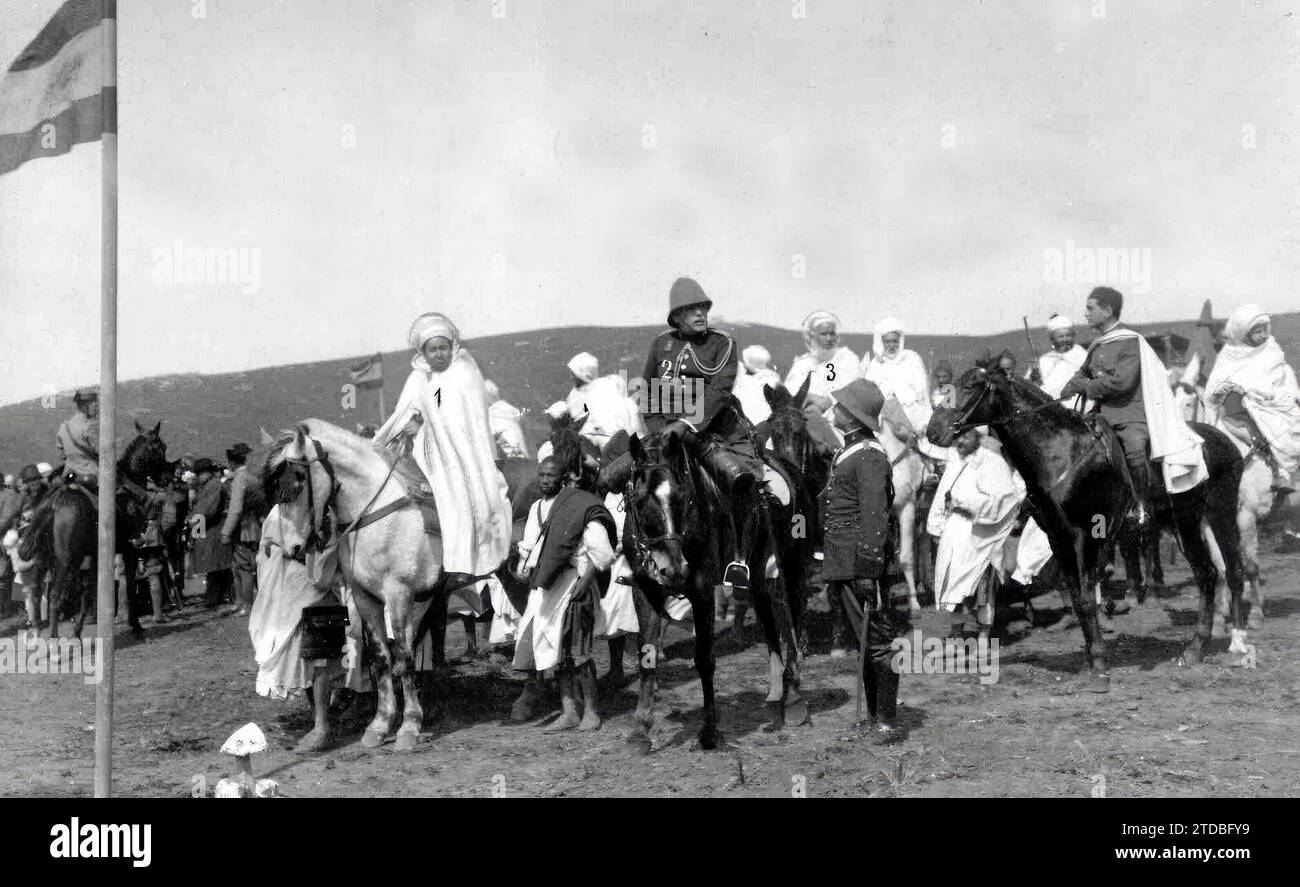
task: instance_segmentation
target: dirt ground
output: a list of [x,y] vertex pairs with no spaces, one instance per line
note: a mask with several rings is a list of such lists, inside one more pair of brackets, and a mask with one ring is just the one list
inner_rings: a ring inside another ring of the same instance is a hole
[[[1218,638],[1203,664],[1182,668],[1175,661],[1195,622],[1195,600],[1184,564],[1167,569],[1168,588],[1140,608],[1105,623],[1112,664],[1112,692],[1101,695],[1086,691],[1081,632],[1009,623],[1002,636],[999,681],[982,685],[976,675],[903,675],[899,700],[909,739],[891,748],[874,747],[854,734],[854,660],[829,658],[827,617],[814,615],[803,683],[813,722],[775,734],[761,733],[767,664],[761,644],[740,645],[729,627],[719,634],[717,685],[724,750],[705,752],[694,742],[702,714],[689,632],[675,627],[670,635],[651,753],[643,756],[626,743],[637,684],[604,694],[605,725],[600,732],[552,734],[503,722],[520,683],[506,665],[488,662],[457,665],[432,680],[424,733],[414,752],[360,747],[361,720],[346,718],[340,746],[320,755],[302,757],[289,749],[310,726],[306,701],[263,700],[254,693],[254,666],[245,620],[188,606],[182,619],[135,643],[119,622],[113,776],[117,795],[188,797],[200,775],[209,795],[230,764],[217,750],[228,735],[249,720],[260,724],[273,747],[255,759],[256,774],[276,779],[287,796],[507,796],[791,796],[1024,796],[1295,796],[1300,786],[1300,555],[1279,553],[1266,541],[1263,559],[1267,598],[1264,629],[1250,633],[1258,667],[1242,668]],[[0,796],[84,796],[92,793],[94,688],[75,675],[0,675]],[[929,636],[946,634],[950,619],[930,609],[915,622]],[[463,650],[464,636],[454,623],[446,641],[449,657]],[[1054,592],[1039,597],[1040,619],[1050,622],[1057,599]],[[15,617],[0,624],[0,637],[13,638],[20,625]]]

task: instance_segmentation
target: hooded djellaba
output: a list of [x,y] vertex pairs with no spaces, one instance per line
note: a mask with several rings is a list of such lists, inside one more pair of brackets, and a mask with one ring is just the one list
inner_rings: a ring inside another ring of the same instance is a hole
[[[407,338],[413,350],[412,369],[392,415],[376,433],[376,445],[386,445],[398,438],[418,414],[422,420],[414,436],[413,457],[428,481],[437,505],[443,545],[443,565],[448,574],[466,574],[464,578],[487,575],[509,557],[512,525],[506,482],[495,463],[495,445],[489,417],[489,397],[484,378],[473,356],[462,347],[459,330],[446,316],[430,312],[415,319]],[[452,575],[446,587],[451,591],[462,577]]]

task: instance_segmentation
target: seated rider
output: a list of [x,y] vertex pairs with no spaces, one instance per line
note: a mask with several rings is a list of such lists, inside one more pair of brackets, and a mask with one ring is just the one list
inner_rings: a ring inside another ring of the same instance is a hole
[[736,543],[732,561],[725,570],[723,583],[743,590],[749,587],[749,573],[744,554],[749,548],[750,523],[758,505],[758,491],[765,472],[750,435],[750,427],[732,393],[739,357],[736,344],[727,334],[708,328],[708,313],[713,304],[695,280],[681,277],[671,286],[668,324],[673,328],[658,335],[652,344],[642,376],[645,396],[641,405],[647,430],[672,435],[694,434],[708,427],[714,418],[724,411],[732,415],[719,426],[721,430],[704,440],[703,466],[731,501]]
[[[1158,358],[1144,338],[1118,321],[1124,304],[1122,294],[1109,287],[1096,287],[1087,298],[1085,312],[1089,324],[1100,334],[1090,346],[1082,367],[1062,388],[1062,396],[1082,394],[1095,403],[1094,410],[1114,428],[1124,451],[1126,465],[1138,503],[1138,518],[1141,523],[1152,511],[1156,481],[1151,462],[1153,458],[1162,462],[1164,488],[1173,494],[1190,488],[1204,479],[1205,469],[1199,438],[1188,428],[1172,397],[1164,372],[1145,381],[1142,367],[1144,362],[1155,371],[1161,368]],[[1159,435],[1153,439],[1148,408],[1160,411]]]
[[57,477],[76,482],[91,489],[97,489],[98,469],[98,395],[94,390],[82,391],[78,390],[73,397],[76,412],[61,424],[56,435],[56,446],[63,455],[64,464]]

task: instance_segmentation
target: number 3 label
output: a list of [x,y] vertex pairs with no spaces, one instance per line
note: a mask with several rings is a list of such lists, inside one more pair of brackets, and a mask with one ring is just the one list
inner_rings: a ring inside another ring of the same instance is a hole
[[827,372],[826,377],[826,382],[831,382],[835,380],[836,376],[835,369],[833,363],[827,363],[826,368]]

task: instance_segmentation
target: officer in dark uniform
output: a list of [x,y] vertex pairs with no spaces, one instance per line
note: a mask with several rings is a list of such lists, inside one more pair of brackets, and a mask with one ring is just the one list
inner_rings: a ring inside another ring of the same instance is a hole
[[743,554],[749,547],[752,520],[759,507],[759,487],[763,478],[763,466],[752,439],[750,426],[732,392],[738,368],[739,348],[727,334],[708,327],[708,313],[713,304],[693,278],[678,278],[671,287],[668,320],[671,329],[659,334],[652,345],[642,376],[643,384],[642,410],[648,431],[677,435],[697,434],[719,419],[702,441],[704,466],[731,501],[737,551],[724,574],[724,583],[743,590],[749,587],[749,571]]
[[832,393],[834,423],[844,434],[844,444],[834,457],[831,476],[821,496],[824,531],[824,556],[821,573],[828,585],[830,600],[839,602],[843,618],[858,643],[862,678],[865,685],[872,738],[888,744],[904,737],[895,723],[899,676],[891,666],[894,639],[910,632],[910,614],[906,586],[898,585],[899,593],[895,596],[886,575],[893,558],[891,525],[894,494],[890,461],[874,435],[880,430],[879,414],[885,400],[878,386],[871,381],[859,379]]

